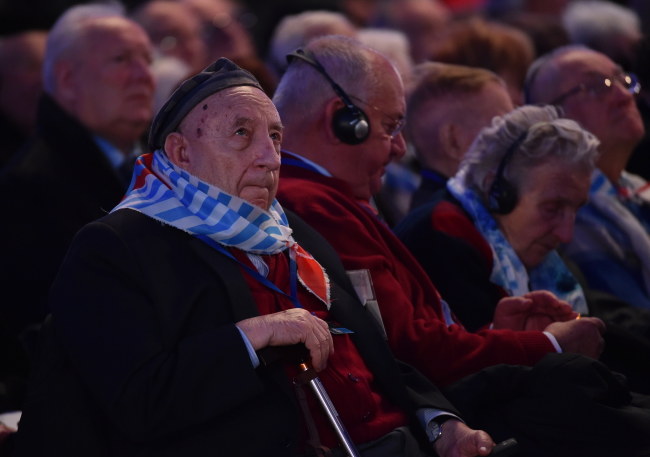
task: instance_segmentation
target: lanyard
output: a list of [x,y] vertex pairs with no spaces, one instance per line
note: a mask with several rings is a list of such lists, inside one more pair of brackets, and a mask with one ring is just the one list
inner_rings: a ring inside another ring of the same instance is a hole
[[198,238],[218,251],[237,262],[243,269],[255,279],[268,288],[285,296],[291,300],[295,307],[302,308],[297,295],[297,267],[293,250],[289,249],[290,285],[290,294],[286,293],[279,288],[272,281],[260,274],[257,270],[250,267],[242,262],[220,244],[205,235],[197,235]]

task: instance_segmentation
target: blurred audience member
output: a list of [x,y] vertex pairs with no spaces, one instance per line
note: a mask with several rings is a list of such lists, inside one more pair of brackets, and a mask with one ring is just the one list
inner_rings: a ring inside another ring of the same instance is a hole
[[257,52],[251,33],[240,19],[243,9],[239,2],[232,0],[177,0],[190,6],[202,20],[202,34],[206,45],[208,62],[212,62],[221,57],[229,58],[242,67],[253,73],[261,84],[267,95],[272,96],[277,83],[277,79]]
[[238,21],[239,5],[236,1],[230,0],[179,0],[188,5],[196,12],[203,22],[203,35],[206,43],[208,55],[208,61],[213,61],[220,57],[235,58],[246,58],[257,55],[249,33],[243,25]]
[[0,175],[0,192],[6,197],[0,200],[0,210],[8,217],[0,230],[2,253],[0,267],[4,293],[13,300],[3,300],[0,316],[11,332],[18,334],[29,325],[40,322],[47,312],[45,305],[48,290],[73,236],[84,224],[103,215],[120,200],[129,183],[132,159],[139,150],[138,144],[151,119],[154,82],[149,68],[152,49],[147,33],[138,25],[125,17],[121,8],[113,5],[80,5],[71,8],[64,13],[49,32],[43,70],[44,93],[39,101],[37,123],[37,135]]
[[287,67],[286,55],[305,45],[311,40],[317,37],[327,35],[339,35],[353,37],[357,34],[357,27],[342,13],[322,10],[300,12],[299,14],[285,16],[277,25],[273,33],[270,43],[268,55],[268,61],[271,68],[279,78]]
[[169,56],[159,56],[153,59],[151,67],[151,71],[155,81],[155,89],[153,103],[153,112],[156,113],[177,87],[192,74],[189,66],[183,61],[175,57]]
[[201,20],[194,10],[186,4],[173,0],[151,0],[144,3],[132,13],[132,19],[139,23],[148,34],[156,50],[163,56],[171,56],[179,59],[186,63],[189,67],[191,74],[199,72],[209,64],[208,54],[205,42],[202,35],[202,24]]
[[47,35],[46,31],[33,31],[29,30],[0,38],[0,169],[4,166],[16,150],[33,134],[36,124],[36,114],[38,99],[42,89],[41,73]]
[[486,19],[495,21],[516,27],[530,37],[533,43],[536,56],[545,54],[561,46],[569,44],[569,39],[561,19],[561,14],[564,10],[564,6],[556,5],[554,14],[534,12],[526,8],[525,2],[520,0],[487,0],[483,13]]
[[451,14],[448,8],[438,0],[394,0],[385,3],[384,10],[386,26],[392,28],[403,31],[408,36],[413,60],[415,64],[428,60],[431,56],[432,48],[451,19]]
[[639,17],[633,10],[610,1],[598,0],[583,0],[571,2],[567,7],[562,17],[564,26],[568,34],[571,43],[584,45],[590,48],[603,53],[626,70],[630,71],[634,62],[636,47],[642,37],[641,24]]
[[516,106],[523,104],[523,88],[526,72],[535,57],[532,41],[525,33],[513,27],[476,18],[454,22],[448,27],[446,32],[437,41],[429,57],[432,61],[483,68],[490,70],[497,74],[505,81],[513,103]]
[[337,0],[336,3],[338,9],[357,27],[369,27],[375,24],[380,16],[381,12],[382,3],[388,3],[381,0]]
[[604,54],[579,45],[574,45],[561,48],[539,59],[531,66],[527,78],[527,97],[529,102],[560,105],[568,118],[574,119],[600,140],[600,155],[592,179],[588,203],[578,212],[573,240],[563,249],[567,256],[574,261],[592,288],[610,293],[633,305],[650,309],[650,199],[647,182],[640,177],[626,172],[626,166],[635,147],[644,136],[644,125],[635,102],[640,86],[634,75],[624,72],[621,67]]
[[507,113],[514,108],[503,80],[491,71],[479,68],[440,63],[428,62],[419,65],[416,70],[417,80],[407,102],[406,135],[412,145],[421,168],[421,183],[413,195],[410,206],[412,209],[430,201],[437,191],[444,188],[449,177],[454,176],[466,152],[480,130],[489,125],[493,117]]

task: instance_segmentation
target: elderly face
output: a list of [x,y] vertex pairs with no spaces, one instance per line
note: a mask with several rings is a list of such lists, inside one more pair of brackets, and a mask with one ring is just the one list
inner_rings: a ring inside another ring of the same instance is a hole
[[517,204],[514,210],[506,215],[494,215],[497,222],[505,236],[526,268],[531,269],[540,264],[549,253],[558,247],[560,243],[569,242],[572,237],[576,211],[586,202],[590,183],[590,171],[566,165],[551,158],[548,162],[529,170],[520,190]]
[[113,17],[98,20],[96,26],[87,34],[79,52],[68,65],[65,73],[59,80],[57,91],[69,111],[94,132],[119,146],[130,145],[142,135],[152,116],[152,104],[154,88],[154,80],[149,68],[151,60],[151,45],[145,32],[133,22],[119,17]]
[[193,72],[198,72],[208,65],[207,50],[201,36],[202,21],[189,6],[182,3],[171,2],[162,0],[149,3],[140,14],[139,19],[162,54],[175,57],[183,61],[189,65]]
[[223,90],[207,98],[195,107],[181,123],[180,132],[168,135],[165,145],[165,150],[172,161],[195,176],[203,180],[264,209],[269,209],[277,191],[280,162],[280,147],[282,136],[282,127],[279,115],[271,101],[261,90],[253,87],[240,86]]
[[374,96],[367,100],[354,99],[355,103],[365,112],[369,120],[371,129],[369,138],[359,145],[354,146],[355,152],[349,157],[349,161],[342,172],[338,173],[338,177],[347,181],[354,190],[356,199],[368,200],[373,195],[379,192],[382,185],[382,177],[386,171],[386,167],[391,161],[400,159],[405,154],[406,146],[404,138],[401,132],[392,138],[389,134],[395,127],[397,122],[404,118],[406,109],[402,81],[392,66],[384,62],[382,71],[385,76],[380,87],[375,91]]
[[[611,88],[595,95],[592,91],[581,91],[567,97],[562,104],[567,117],[576,120],[587,130],[594,134],[601,142],[601,149],[605,155],[610,150],[616,150],[622,146],[630,149],[636,145],[644,135],[644,126],[633,95],[620,84],[616,82]],[[578,50],[562,56],[558,62],[561,69],[556,81],[554,97],[564,94],[584,83],[588,88],[603,85],[604,79],[621,73],[621,68],[604,55],[586,50]]]

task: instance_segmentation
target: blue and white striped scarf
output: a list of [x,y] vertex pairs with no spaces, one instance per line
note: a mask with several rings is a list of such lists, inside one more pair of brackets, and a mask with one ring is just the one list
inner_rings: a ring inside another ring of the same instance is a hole
[[282,251],[294,243],[286,216],[280,204],[275,199],[268,211],[264,210],[201,180],[173,164],[162,151],[158,150],[152,156],[148,154],[138,157],[134,170],[135,177],[124,199],[113,211],[124,208],[133,209],[161,222],[175,227],[196,236],[203,235],[223,245],[238,248],[244,251],[256,254],[274,254]]

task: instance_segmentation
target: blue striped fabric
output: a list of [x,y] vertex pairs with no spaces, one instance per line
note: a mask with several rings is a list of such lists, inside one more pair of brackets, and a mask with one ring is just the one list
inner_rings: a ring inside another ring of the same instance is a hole
[[153,155],[145,154],[137,159],[131,186],[122,202],[111,211],[127,208],[135,210],[162,222],[194,235],[204,235],[225,246],[235,247],[254,254],[275,254],[294,244],[288,221],[280,204],[275,199],[268,212],[236,196],[230,195],[218,188],[202,181],[174,165],[162,151],[158,150]]

